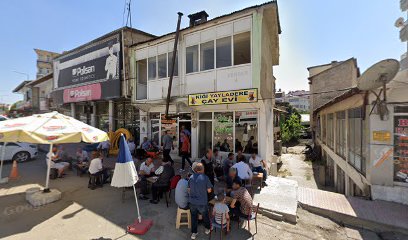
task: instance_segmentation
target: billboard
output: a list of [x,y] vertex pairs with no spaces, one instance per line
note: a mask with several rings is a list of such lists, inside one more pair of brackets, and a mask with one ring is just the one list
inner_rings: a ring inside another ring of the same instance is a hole
[[254,89],[247,89],[237,90],[218,92],[205,93],[195,94],[188,94],[188,102],[189,106],[213,105],[224,104],[248,103],[253,103],[258,101],[258,93],[257,89],[253,88]]
[[117,34],[92,44],[56,59],[53,64],[54,70],[54,88],[56,89],[53,93],[53,97],[57,104],[106,99],[111,99],[120,97],[120,85],[121,75],[120,71],[122,66],[121,49],[121,34]]

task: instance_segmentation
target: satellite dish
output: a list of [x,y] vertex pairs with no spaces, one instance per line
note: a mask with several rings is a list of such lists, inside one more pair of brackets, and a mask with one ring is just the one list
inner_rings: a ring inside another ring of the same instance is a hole
[[[394,59],[387,59],[379,62],[375,64],[365,71],[362,76],[358,79],[357,86],[360,90],[370,91],[376,96],[376,100],[373,103],[373,107],[370,113],[370,116],[376,108],[376,113],[380,115],[380,119],[384,120],[388,119],[388,111],[386,99],[386,84],[390,82],[396,75],[399,71],[400,65],[398,61]],[[380,88],[378,87],[383,87],[378,94],[373,90]],[[383,98],[381,101],[381,94],[383,94]]]
[[405,21],[403,17],[401,17],[397,19],[395,23],[395,27],[400,28],[404,27],[405,25]]
[[366,70],[358,80],[357,85],[358,89],[365,91],[372,90],[376,89],[388,83],[395,77],[399,70],[400,66],[398,61],[394,59],[387,59],[379,62],[375,64]]

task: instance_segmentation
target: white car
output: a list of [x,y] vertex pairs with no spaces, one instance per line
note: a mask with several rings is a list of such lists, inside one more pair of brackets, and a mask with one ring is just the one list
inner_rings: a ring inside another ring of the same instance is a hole
[[[25,143],[15,142],[17,143],[7,143],[5,150],[5,155],[4,160],[15,160],[19,162],[23,162],[37,157],[38,151],[37,145]],[[0,142],[0,159],[4,145],[4,142]]]
[[4,116],[0,115],[0,121],[4,121],[9,119],[8,118]]

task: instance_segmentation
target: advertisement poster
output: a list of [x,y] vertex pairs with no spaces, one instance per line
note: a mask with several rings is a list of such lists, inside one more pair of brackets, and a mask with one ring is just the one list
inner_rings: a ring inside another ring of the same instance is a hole
[[188,99],[189,106],[213,105],[224,104],[248,103],[258,102],[258,93],[257,89],[244,89],[242,90],[237,90],[221,92],[204,93],[198,94],[189,94]]
[[53,62],[54,68],[54,85],[56,89],[54,92],[55,101],[60,104],[62,103],[79,102],[103,99],[110,99],[120,97],[121,59],[121,39],[120,34],[117,34],[100,41],[58,58]]
[[394,119],[394,181],[403,182],[408,182],[408,116],[395,116]]

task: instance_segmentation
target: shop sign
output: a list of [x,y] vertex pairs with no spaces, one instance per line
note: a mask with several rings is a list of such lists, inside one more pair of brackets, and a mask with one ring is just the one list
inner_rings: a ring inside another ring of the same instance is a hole
[[236,90],[219,92],[204,93],[196,94],[189,94],[188,99],[189,106],[215,105],[222,104],[250,103],[257,102],[258,100],[258,93],[257,89],[244,89],[240,90]]
[[408,116],[395,116],[394,119],[394,180],[401,182],[408,182]]
[[95,84],[87,85],[79,87],[67,89],[64,89],[63,94],[63,99],[64,103],[78,102],[96,100],[101,99],[101,93],[102,95],[101,86],[100,82]]
[[388,131],[373,131],[373,141],[382,142],[390,142],[391,138],[391,133]]

